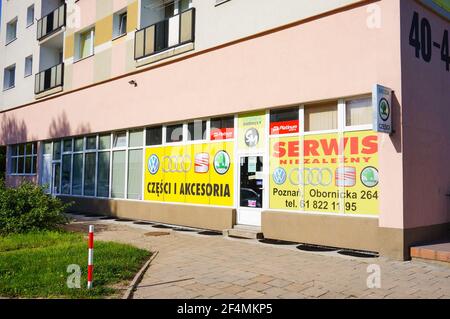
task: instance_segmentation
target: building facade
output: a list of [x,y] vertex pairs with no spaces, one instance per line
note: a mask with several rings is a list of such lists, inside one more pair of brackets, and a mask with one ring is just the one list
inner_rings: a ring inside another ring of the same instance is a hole
[[[409,247],[416,243],[436,239],[448,234],[450,225],[450,169],[447,162],[450,157],[450,92],[449,9],[446,1],[380,0],[363,1],[347,0],[319,1],[219,0],[140,0],[18,1],[4,1],[0,44],[3,82],[0,142],[8,146],[6,183],[12,187],[27,179],[47,186],[48,192],[74,203],[72,210],[104,214],[222,231],[242,224],[259,228],[266,238],[370,251],[400,259],[409,259]],[[391,134],[381,132],[373,120],[377,114],[393,123]],[[23,31],[31,4],[35,7],[35,21],[30,30]],[[22,77],[30,51],[33,56],[32,78]],[[379,88],[390,98],[379,104]]]

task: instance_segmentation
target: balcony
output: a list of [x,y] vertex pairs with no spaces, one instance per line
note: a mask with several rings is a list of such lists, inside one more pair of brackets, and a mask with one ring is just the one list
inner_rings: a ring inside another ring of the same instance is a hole
[[56,32],[66,25],[66,4],[64,4],[59,7],[47,15],[40,19],[37,23],[37,40],[40,41],[43,39]]
[[50,90],[60,87],[62,88],[63,84],[64,72],[64,62],[54,66],[50,68],[40,72],[35,75],[35,94],[37,95]]
[[195,8],[191,8],[180,13],[139,30],[135,34],[135,60],[145,58],[188,43],[194,42],[195,32]]

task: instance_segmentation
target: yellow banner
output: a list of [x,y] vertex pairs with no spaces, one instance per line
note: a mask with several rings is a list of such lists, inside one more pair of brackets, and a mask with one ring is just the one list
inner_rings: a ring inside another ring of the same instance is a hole
[[158,147],[146,149],[146,158],[144,199],[154,201],[229,206],[233,206],[233,183],[234,179],[233,172],[234,149],[233,142],[216,142],[212,143]]
[[328,134],[309,135],[304,137],[279,137],[270,139],[270,180],[269,184],[270,192],[269,206],[274,209],[320,212],[336,212],[366,215],[378,215],[378,153],[377,134],[371,131],[361,131],[359,132],[348,132],[340,135],[336,133]]

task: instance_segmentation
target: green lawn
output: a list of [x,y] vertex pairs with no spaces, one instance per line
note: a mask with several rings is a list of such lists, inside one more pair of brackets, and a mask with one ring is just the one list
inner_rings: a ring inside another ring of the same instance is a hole
[[[104,242],[96,241],[94,249],[94,288],[90,290],[86,289],[87,281],[87,258],[88,252],[86,239],[82,234],[65,232],[48,232],[43,232],[13,235],[5,237],[0,237],[0,296],[7,297],[42,298],[96,298],[107,297],[118,292],[111,286],[125,280],[130,280],[150,256],[150,252],[127,245],[110,242]],[[80,265],[82,274],[81,279],[81,288],[68,288],[66,283],[69,275],[66,268],[71,264]]]

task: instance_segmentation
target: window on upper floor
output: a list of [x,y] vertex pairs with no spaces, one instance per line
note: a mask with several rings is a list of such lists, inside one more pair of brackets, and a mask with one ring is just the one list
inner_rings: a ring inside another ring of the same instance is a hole
[[115,38],[123,35],[127,33],[127,11],[125,10],[126,11],[121,11],[114,14],[113,19],[113,38]]
[[372,123],[372,102],[370,97],[365,98],[354,99],[346,101],[346,126],[350,126],[369,125]]
[[76,44],[77,48],[76,53],[76,59],[78,60],[83,59],[90,56],[94,54],[94,45],[95,29],[91,28],[87,30],[76,34]]
[[333,100],[332,102],[328,102],[309,105],[305,106],[304,112],[305,132],[317,131],[321,131],[336,130],[338,127],[338,121],[337,102]]
[[7,23],[6,28],[6,39],[5,43],[8,44],[13,41],[17,38],[17,24],[18,20],[17,17]]
[[4,77],[3,90],[6,90],[14,87],[15,85],[15,72],[16,68],[15,64],[5,68],[4,73]]
[[26,77],[32,75],[32,74],[33,56],[31,55],[25,58],[25,64],[24,77]]
[[27,27],[33,24],[34,22],[34,13],[35,15],[34,5],[32,5],[27,8]]

